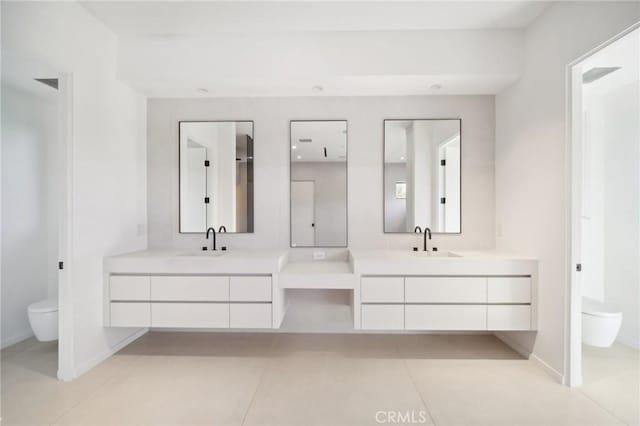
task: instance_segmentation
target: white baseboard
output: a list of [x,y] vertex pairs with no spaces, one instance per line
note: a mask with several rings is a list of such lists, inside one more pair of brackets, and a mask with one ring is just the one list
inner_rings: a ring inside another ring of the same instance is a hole
[[107,359],[120,350],[129,344],[143,335],[148,332],[148,328],[138,330],[134,333],[120,341],[115,345],[108,350],[97,356],[83,363],[75,368],[75,372],[74,379],[79,377]]
[[3,349],[23,341],[35,335],[33,334],[31,329],[25,329],[16,334],[6,338],[4,336],[0,344],[0,348]]
[[515,351],[525,358],[534,362],[550,375],[554,380],[561,384],[565,384],[565,379],[564,375],[552,367],[545,361],[537,355],[528,350],[507,336],[505,333],[498,332],[493,334],[500,340]]

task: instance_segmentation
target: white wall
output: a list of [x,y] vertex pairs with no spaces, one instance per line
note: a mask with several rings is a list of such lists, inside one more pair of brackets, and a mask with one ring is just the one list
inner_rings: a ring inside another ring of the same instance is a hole
[[434,96],[430,97],[358,97],[208,99],[149,99],[148,106],[148,180],[149,247],[195,249],[202,245],[205,236],[178,234],[178,163],[177,152],[179,120],[255,120],[255,234],[220,235],[221,243],[232,248],[289,248],[289,121],[293,119],[345,119],[349,121],[348,150],[348,184],[349,246],[353,248],[409,248],[416,245],[416,236],[383,234],[383,184],[382,180],[383,148],[383,118],[462,118],[463,150],[462,165],[463,177],[462,235],[434,235],[434,245],[443,248],[493,248],[494,241],[494,98],[490,96]]
[[55,165],[51,160],[55,154],[55,147],[57,111],[55,95],[38,95],[3,82],[2,87],[2,260],[1,290],[2,294],[2,347],[8,346],[32,335],[27,315],[27,305],[57,295],[57,223],[56,204],[53,196]]
[[72,175],[71,197],[72,235],[72,251],[69,258],[65,260],[70,272],[73,298],[66,306],[73,311],[73,370],[62,373],[66,379],[83,372],[112,353],[113,348],[137,331],[128,329],[107,329],[102,326],[103,285],[102,264],[103,256],[146,248],[146,137],[145,128],[146,106],[144,98],[116,80],[116,65],[117,45],[116,37],[76,2],[2,2],[2,46],[35,58],[60,72],[72,73],[73,82]]
[[565,280],[566,227],[565,214],[569,201],[565,192],[565,132],[566,128],[565,67],[569,63],[640,19],[640,4],[636,2],[560,2],[551,5],[527,30],[525,36],[525,69],[519,81],[496,97],[496,244],[498,249],[514,251],[539,258],[539,332],[509,333],[508,337],[523,348],[528,349],[560,375],[564,374],[564,330],[567,302],[565,298],[567,284]]

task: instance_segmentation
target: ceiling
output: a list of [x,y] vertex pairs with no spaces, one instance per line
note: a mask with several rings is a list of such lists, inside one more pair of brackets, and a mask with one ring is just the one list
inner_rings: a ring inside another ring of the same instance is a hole
[[526,27],[547,7],[549,2],[541,1],[359,1],[340,2],[330,1],[304,1],[282,2],[260,1],[229,1],[225,2],[205,1],[186,2],[168,1],[88,1],[82,3],[89,12],[120,36],[132,36],[173,37],[215,34],[219,33],[349,31],[386,31],[440,29],[521,29]]
[[497,94],[520,77],[523,59],[523,30],[549,6],[550,2],[540,1],[300,1],[278,2],[267,1],[189,2],[165,1],[88,1],[81,4],[118,36],[118,78],[150,98],[178,97],[333,96],[379,96],[445,94]]
[[[346,162],[347,148],[347,121],[293,121],[291,124],[291,161],[295,163],[312,162]],[[326,148],[326,157],[323,149]]]

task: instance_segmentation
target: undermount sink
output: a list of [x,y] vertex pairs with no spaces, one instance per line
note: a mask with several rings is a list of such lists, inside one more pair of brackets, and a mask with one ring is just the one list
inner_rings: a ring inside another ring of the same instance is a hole
[[448,251],[426,251],[428,252],[422,251],[416,251],[418,252],[413,252],[414,255],[420,257],[433,258],[438,257],[442,258],[443,257],[460,257]]
[[224,255],[228,252],[226,251],[217,250],[215,251],[205,250],[202,250],[198,251],[194,251],[182,253],[177,256],[186,257],[212,258],[219,257]]

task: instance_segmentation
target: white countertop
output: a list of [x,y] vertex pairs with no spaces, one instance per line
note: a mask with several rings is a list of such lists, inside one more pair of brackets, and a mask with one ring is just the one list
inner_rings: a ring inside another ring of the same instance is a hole
[[191,251],[185,250],[147,250],[106,257],[104,261],[104,273],[129,273],[184,274],[269,274],[278,273],[286,263],[288,251],[279,249],[259,249],[251,250],[243,249],[241,250],[230,250],[219,256],[211,256],[195,250]]
[[371,250],[355,249],[350,251],[350,261],[323,260],[319,261],[291,261],[288,256],[289,251],[285,249],[259,249],[253,250],[239,249],[225,252],[217,257],[205,252],[180,250],[147,250],[108,257],[104,259],[104,273],[130,274],[279,274],[283,288],[352,288],[359,275],[514,275],[531,275],[537,272],[537,260],[528,257],[489,250],[483,251],[456,250],[426,253],[408,250]]
[[461,250],[432,252],[426,253],[422,251],[414,252],[410,250],[360,250],[356,249],[351,251],[355,273],[363,275],[461,275],[490,275],[494,274],[509,275],[530,275],[536,272],[538,263],[535,259],[491,251],[467,251]]

